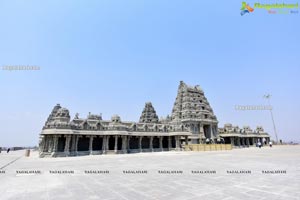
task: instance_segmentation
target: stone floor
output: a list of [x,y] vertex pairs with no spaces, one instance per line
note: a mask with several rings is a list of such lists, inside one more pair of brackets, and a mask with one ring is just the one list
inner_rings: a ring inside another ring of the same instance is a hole
[[[0,200],[10,199],[15,200],[49,199],[53,200],[66,199],[97,199],[118,200],[127,199],[131,200],[160,199],[176,200],[221,199],[231,200],[238,199],[283,199],[287,200],[300,199],[300,146],[276,146],[272,148],[266,147],[261,149],[255,148],[235,149],[231,151],[199,152],[165,152],[122,155],[103,155],[62,158],[38,158],[37,152],[32,152],[29,158],[23,156],[25,151],[18,151],[7,154],[3,150],[0,156]],[[86,174],[87,170],[109,171],[109,174]],[[269,171],[281,170],[287,174],[263,174],[262,170]],[[193,174],[192,170],[202,172],[206,170],[215,171],[211,174]],[[62,173],[66,170],[74,174],[51,174],[50,171],[58,170]],[[173,171],[182,172],[175,174],[159,174],[159,170],[172,173]],[[31,172],[40,170],[41,174]]]

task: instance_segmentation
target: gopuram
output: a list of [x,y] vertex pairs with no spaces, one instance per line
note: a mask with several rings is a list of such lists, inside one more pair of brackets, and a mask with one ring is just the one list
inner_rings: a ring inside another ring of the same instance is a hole
[[171,116],[159,119],[151,102],[146,103],[138,122],[124,121],[117,115],[113,115],[110,120],[103,120],[101,115],[97,115],[89,113],[87,118],[80,118],[78,113],[71,121],[69,110],[62,107],[58,104],[54,107],[45,124],[40,135],[40,141],[39,145],[40,153],[40,157],[51,157],[110,154],[149,152],[180,150],[186,144],[219,143],[231,144],[234,146],[248,146],[255,145],[258,141],[263,142],[268,142],[270,138],[261,126],[258,126],[254,132],[249,126],[245,126],[241,129],[237,126],[233,126],[230,124],[225,124],[224,128],[218,128],[218,121],[202,89],[198,85],[193,87],[187,85],[182,81],[180,81],[177,96],[173,108]]

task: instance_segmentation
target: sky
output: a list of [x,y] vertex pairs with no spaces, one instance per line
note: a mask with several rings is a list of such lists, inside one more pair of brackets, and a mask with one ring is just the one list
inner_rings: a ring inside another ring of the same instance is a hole
[[[183,0],[115,0],[63,1],[59,0],[33,1],[0,0],[0,89],[1,93],[0,104],[0,146],[29,146],[38,144],[40,132],[53,107],[58,103],[70,110],[71,118],[78,112],[81,117],[86,117],[89,112],[96,114],[102,113],[103,118],[109,120],[113,114],[120,114],[122,121],[138,121],[140,115],[146,102],[151,101],[159,117],[171,114],[180,79],[190,85],[200,85],[209,101],[219,121],[219,128],[226,123],[241,126],[248,125],[254,129],[259,124],[275,139],[270,112],[266,110],[240,111],[235,109],[235,105],[267,105],[267,101],[263,98],[263,94],[270,94],[274,117],[279,139],[286,141],[300,141],[299,115],[300,111],[300,49],[300,28],[299,24],[300,14],[268,14],[266,10],[256,9],[251,13],[240,16],[241,1],[221,1],[216,5],[213,1]],[[41,70],[21,71],[11,71],[3,70],[4,66],[38,66]],[[248,1],[249,5],[254,5],[255,1]],[[291,0],[284,3],[296,3]]]

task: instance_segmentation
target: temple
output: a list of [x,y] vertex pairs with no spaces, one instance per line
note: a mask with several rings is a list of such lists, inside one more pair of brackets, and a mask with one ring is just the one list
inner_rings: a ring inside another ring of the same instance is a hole
[[39,145],[40,153],[40,157],[78,156],[83,155],[112,154],[127,153],[150,152],[180,150],[186,144],[219,143],[231,144],[238,147],[255,145],[259,141],[264,142],[268,142],[270,138],[261,126],[258,126],[254,132],[249,126],[245,126],[241,129],[237,126],[233,126],[230,124],[225,124],[224,128],[218,128],[218,120],[211,107],[200,86],[189,86],[180,80],[177,96],[173,107],[171,116],[159,119],[151,102],[146,103],[138,122],[122,121],[119,115],[113,115],[110,120],[103,120],[101,115],[97,115],[89,113],[86,118],[79,118],[78,112],[72,121],[68,109],[62,107],[58,104],[54,107],[45,124],[40,135],[40,141]]

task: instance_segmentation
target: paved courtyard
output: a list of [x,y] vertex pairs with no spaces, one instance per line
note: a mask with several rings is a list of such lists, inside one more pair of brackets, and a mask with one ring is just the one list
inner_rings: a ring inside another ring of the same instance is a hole
[[17,151],[6,154],[3,150],[0,156],[0,200],[15,199],[21,200],[44,199],[56,200],[63,199],[103,199],[118,200],[127,199],[132,200],[155,199],[181,200],[224,199],[228,200],[239,199],[300,199],[300,146],[276,146],[273,148],[265,147],[261,149],[255,148],[235,149],[231,151],[197,152],[165,152],[119,155],[104,155],[62,158],[38,158],[38,152],[31,152],[30,158],[24,157],[24,151]]

